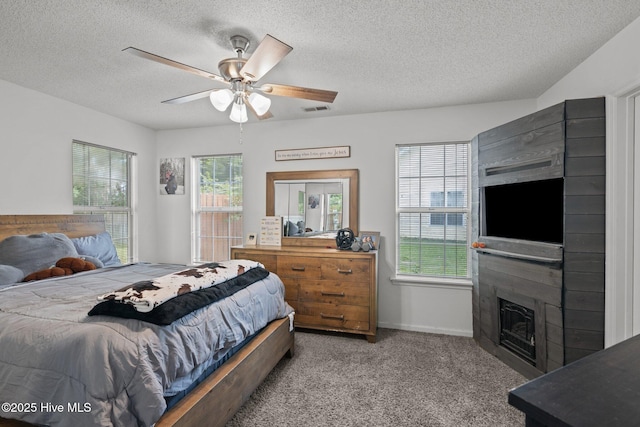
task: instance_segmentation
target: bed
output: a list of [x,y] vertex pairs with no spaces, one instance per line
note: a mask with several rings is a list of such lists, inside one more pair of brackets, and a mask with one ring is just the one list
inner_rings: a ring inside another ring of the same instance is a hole
[[[22,426],[31,424],[62,425],[100,425],[123,424],[127,425],[188,426],[199,425],[224,426],[283,356],[293,357],[294,348],[293,313],[289,306],[278,301],[281,283],[278,277],[271,274],[228,297],[193,312],[166,326],[135,319],[101,315],[91,316],[84,314],[95,306],[97,296],[114,289],[116,283],[128,283],[131,277],[156,277],[186,266],[175,266],[138,263],[124,266],[109,266],[64,276],[0,287],[0,403],[12,403],[0,415],[0,426]],[[0,243],[9,236],[39,233],[62,233],[71,239],[101,234],[105,231],[103,217],[99,215],[0,215]],[[52,352],[77,333],[74,328],[87,329],[90,337],[73,341],[68,356],[52,354],[50,360],[68,360],[74,369],[72,375],[57,373],[65,367],[31,366],[33,349],[24,342],[35,341]],[[226,313],[224,304],[268,306],[267,299],[274,299],[273,307],[243,315],[251,318],[255,328],[228,320],[212,325],[213,311]],[[192,347],[196,349],[168,373],[159,368],[178,351]],[[214,355],[208,353],[201,337],[210,337],[209,328],[217,338],[215,346],[222,349]],[[91,358],[104,359],[109,371],[96,374],[93,366],[83,367]],[[231,332],[216,332],[222,323],[231,325]],[[20,358],[2,351],[9,347],[16,347]],[[113,382],[126,388],[117,393],[109,388]],[[55,400],[58,387],[67,400],[61,402]],[[82,394],[68,395],[68,389],[88,394],[86,398],[77,398]],[[46,322],[52,321],[64,326],[46,328]],[[262,287],[268,290],[264,297],[255,297]],[[104,387],[106,398],[94,395],[102,393]],[[69,296],[66,286],[75,291]],[[160,398],[156,383],[161,385]],[[36,296],[31,301],[25,295]],[[21,394],[27,388],[31,394]],[[149,377],[153,386],[147,387]],[[81,309],[82,315],[74,314]]]

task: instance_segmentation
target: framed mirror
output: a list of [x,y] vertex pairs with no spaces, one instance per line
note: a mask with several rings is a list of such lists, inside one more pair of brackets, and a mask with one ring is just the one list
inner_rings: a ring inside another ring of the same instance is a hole
[[358,235],[358,169],[353,169],[336,170],[268,172],[266,187],[266,216],[283,216],[283,245],[308,245],[313,244],[326,245],[329,238],[335,243],[335,234],[339,229],[350,228]]

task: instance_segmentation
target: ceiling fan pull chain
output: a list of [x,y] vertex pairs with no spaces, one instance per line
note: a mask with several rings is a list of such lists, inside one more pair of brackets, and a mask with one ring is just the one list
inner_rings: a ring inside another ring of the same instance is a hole
[[241,123],[239,123],[240,134],[239,143],[242,144],[243,142],[243,124]]

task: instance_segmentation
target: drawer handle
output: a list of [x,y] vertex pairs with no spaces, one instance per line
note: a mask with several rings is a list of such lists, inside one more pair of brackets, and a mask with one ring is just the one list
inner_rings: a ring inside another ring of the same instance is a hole
[[333,319],[344,320],[344,315],[335,315],[320,313],[320,316],[323,318]]
[[335,296],[344,297],[345,295],[345,293],[343,292],[327,292],[321,291],[321,295],[324,296]]
[[305,266],[293,266],[290,268],[294,271],[305,271]]
[[338,273],[345,274],[352,274],[352,269],[344,270],[343,270],[339,268],[337,269]]

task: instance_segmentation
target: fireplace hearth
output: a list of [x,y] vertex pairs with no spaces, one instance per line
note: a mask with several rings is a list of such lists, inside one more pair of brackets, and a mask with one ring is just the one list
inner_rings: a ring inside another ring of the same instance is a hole
[[506,348],[532,365],[536,367],[535,325],[535,311],[515,303],[506,300],[500,299],[500,345]]

